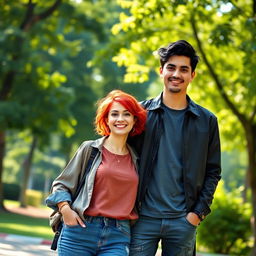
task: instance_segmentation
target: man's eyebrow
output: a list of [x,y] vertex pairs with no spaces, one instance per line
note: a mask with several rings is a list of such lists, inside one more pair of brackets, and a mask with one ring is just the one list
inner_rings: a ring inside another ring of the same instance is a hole
[[[167,67],[176,67],[176,65],[170,63],[170,64],[167,65]],[[189,66],[185,65],[181,66],[181,68],[185,69],[183,68],[188,69],[189,69]]]
[[183,66],[180,67],[182,68],[189,69],[189,66],[185,65]]

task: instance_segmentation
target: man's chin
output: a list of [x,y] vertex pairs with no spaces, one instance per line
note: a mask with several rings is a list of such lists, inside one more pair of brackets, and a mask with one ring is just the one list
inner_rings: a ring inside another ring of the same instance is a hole
[[169,88],[169,92],[173,93],[177,93],[181,92],[181,89],[179,88]]

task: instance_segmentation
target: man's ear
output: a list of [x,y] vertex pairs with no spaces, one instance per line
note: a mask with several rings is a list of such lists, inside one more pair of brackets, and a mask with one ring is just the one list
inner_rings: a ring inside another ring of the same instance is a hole
[[163,70],[162,65],[161,67],[160,65],[159,70],[160,78],[162,76]]
[[194,70],[191,75],[192,78],[191,79],[192,82],[194,78],[195,78],[197,74]]

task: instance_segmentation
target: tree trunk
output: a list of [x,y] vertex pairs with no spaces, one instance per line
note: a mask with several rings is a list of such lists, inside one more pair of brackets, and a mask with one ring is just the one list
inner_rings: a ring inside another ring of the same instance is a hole
[[249,166],[247,166],[247,169],[245,174],[244,183],[244,189],[242,193],[243,204],[244,203],[246,203],[248,201],[247,194],[249,187],[249,171],[250,173],[249,168]]
[[[256,256],[256,220],[255,222],[256,218],[256,189],[254,188],[252,188],[252,197],[253,213],[252,222],[252,226],[254,237],[254,242],[251,254],[251,256]],[[254,182],[255,184],[255,181]]]
[[3,162],[5,151],[5,135],[4,131],[0,131],[0,211],[6,210],[4,206],[4,202],[3,189]]
[[49,183],[51,183],[50,178],[50,177],[49,173],[45,173],[44,178],[45,176],[44,189],[44,195],[48,195],[49,193],[51,184]]
[[252,200],[253,215],[252,220],[252,226],[254,238],[254,243],[252,253],[251,255],[256,256],[256,205],[256,127],[252,125],[250,127],[249,124],[245,127],[246,133],[247,144],[248,160],[248,171],[249,183],[251,188]]
[[26,190],[27,188],[30,175],[32,162],[33,157],[37,142],[37,140],[36,136],[33,136],[33,140],[31,145],[29,153],[25,159],[22,166],[23,166],[23,181],[21,185],[20,200],[20,206],[23,207],[27,207],[26,196]]

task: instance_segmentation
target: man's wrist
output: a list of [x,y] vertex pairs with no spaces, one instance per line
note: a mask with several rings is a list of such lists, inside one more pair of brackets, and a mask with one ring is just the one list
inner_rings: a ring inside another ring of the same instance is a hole
[[201,220],[199,221],[203,221],[205,217],[203,214],[196,211],[193,212],[198,216],[198,218]]

